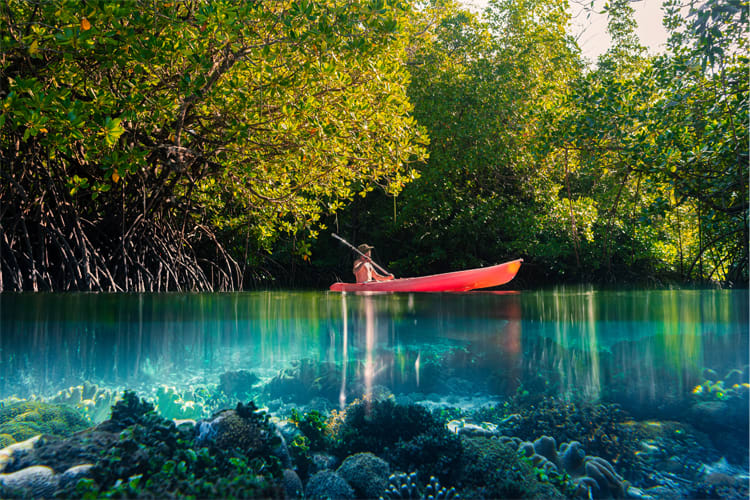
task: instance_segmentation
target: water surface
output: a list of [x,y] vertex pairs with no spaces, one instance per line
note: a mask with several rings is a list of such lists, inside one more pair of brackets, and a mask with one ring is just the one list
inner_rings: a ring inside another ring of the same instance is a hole
[[303,405],[307,396],[327,399],[333,408],[376,391],[429,399],[482,397],[499,400],[522,391],[617,401],[636,412],[690,396],[697,385],[711,379],[723,379],[735,369],[740,375],[729,382],[747,382],[748,348],[748,291],[698,290],[600,291],[581,287],[534,292],[480,292],[457,294],[384,294],[360,295],[319,292],[262,292],[217,294],[0,294],[0,398],[46,396],[86,381],[114,389],[132,388],[147,393],[162,384],[184,389],[217,384],[222,373],[248,369],[267,382],[287,369],[287,377],[301,379],[295,387],[276,384],[276,392],[266,390],[258,397],[292,399]]

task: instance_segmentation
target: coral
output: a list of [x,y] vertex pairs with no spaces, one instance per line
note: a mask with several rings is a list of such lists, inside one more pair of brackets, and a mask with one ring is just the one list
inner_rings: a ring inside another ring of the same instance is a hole
[[533,442],[533,447],[536,453],[545,457],[552,463],[558,466],[559,462],[557,455],[557,447],[555,439],[553,437],[543,436]]
[[560,456],[560,465],[566,472],[572,476],[579,475],[584,471],[585,457],[585,451],[581,443],[574,441],[567,443],[563,443],[560,447],[559,458]]
[[59,484],[62,489],[69,486],[74,486],[80,479],[89,478],[91,477],[91,471],[93,467],[93,464],[82,464],[68,468],[59,477]]
[[[692,395],[692,404],[687,414],[687,421],[695,427],[709,435],[714,445],[720,450],[722,454],[734,461],[746,460],[748,455],[748,443],[750,427],[750,413],[747,408],[750,403],[750,384],[744,382],[740,384],[729,385],[720,379],[718,382],[708,381],[694,389]],[[731,372],[726,377],[731,381],[740,376]]]
[[518,453],[531,461],[538,470],[543,470],[546,478],[554,478],[559,484],[566,481],[564,474],[568,474],[571,478],[569,486],[584,496],[590,496],[596,498],[623,498],[629,485],[615,470],[611,463],[602,458],[593,456],[586,456],[582,444],[576,441],[561,444],[559,453],[554,438],[547,436],[543,436],[532,442],[522,442],[518,447]]
[[454,487],[449,489],[440,486],[439,482],[434,476],[431,477],[429,482],[425,489],[424,498],[427,499],[450,499],[459,498],[459,497]]
[[0,474],[0,484],[15,496],[26,496],[46,498],[51,497],[55,492],[58,486],[59,480],[58,475],[51,468],[44,466],[33,466],[8,474]]
[[26,451],[15,458],[9,468],[15,470],[39,464],[44,464],[59,472],[84,464],[92,464],[98,459],[102,451],[114,446],[119,441],[119,432],[113,432],[109,430],[102,430],[101,425],[66,437],[43,436],[39,438],[33,447],[29,447]]
[[251,390],[253,385],[259,382],[259,377],[253,373],[247,370],[238,370],[234,371],[228,371],[220,375],[220,383],[217,389],[232,397],[242,398],[246,397]]
[[0,407],[0,434],[6,434],[16,441],[22,441],[39,434],[62,435],[71,434],[88,427],[88,422],[78,411],[65,405],[45,403],[38,401],[24,401],[10,404],[6,406]]
[[303,494],[303,484],[296,472],[290,469],[284,469],[282,483],[286,498],[292,499],[297,498],[302,498]]
[[342,423],[338,426],[334,451],[341,458],[358,452],[371,452],[383,458],[402,470],[417,470],[423,476],[435,475],[445,480],[460,455],[460,438],[446,429],[440,420],[422,406],[414,405],[401,405],[389,400],[356,402],[347,407]]
[[461,437],[463,451],[459,465],[453,472],[452,481],[466,498],[561,498],[562,494],[549,484],[543,484],[537,479],[531,464],[523,460],[514,448],[500,440],[483,437]]
[[12,435],[6,433],[2,433],[1,435],[0,433],[0,449],[4,448],[16,442]]
[[456,434],[477,437],[489,437],[498,435],[497,425],[489,422],[481,422],[479,425],[468,421],[464,418],[451,420],[445,425],[450,431]]
[[417,472],[413,472],[409,474],[402,473],[390,475],[388,479],[388,485],[383,495],[384,498],[391,499],[414,499],[419,498],[419,491],[416,483],[417,479]]
[[210,415],[210,410],[205,404],[185,397],[185,395],[177,391],[176,388],[163,385],[157,388],[155,397],[156,409],[164,418],[180,420],[193,419],[199,419]]
[[272,454],[273,450],[280,445],[281,439],[269,422],[269,417],[266,413],[258,411],[254,403],[250,402],[246,405],[239,403],[235,410],[224,410],[215,415],[210,421],[203,421],[198,424],[198,444],[218,449],[229,449],[236,448],[247,454],[254,456],[262,456],[266,454]]
[[117,392],[101,388],[96,385],[89,382],[84,382],[84,384],[67,388],[59,392],[47,400],[47,402],[68,405],[76,408],[92,423],[98,423],[108,418],[111,406],[117,402]]
[[153,404],[145,400],[139,399],[135,392],[129,391],[125,391],[122,398],[112,407],[110,419],[106,421],[108,428],[115,430],[121,430],[133,425],[144,425],[155,413],[155,408]]
[[339,456],[344,457],[355,453],[368,451],[379,454],[387,448],[392,447],[399,441],[408,441],[434,428],[444,428],[437,419],[426,409],[417,405],[399,405],[390,400],[372,402],[366,401],[353,403],[346,408],[343,421],[339,427],[335,437],[337,440],[336,451]]
[[331,499],[349,499],[356,498],[354,490],[351,487],[344,479],[335,472],[327,471],[322,471],[313,475],[308,482],[305,491],[305,498],[326,500]]
[[352,487],[359,498],[375,498],[382,494],[387,487],[390,470],[388,463],[372,454],[368,452],[355,454],[346,458],[336,472]]
[[592,404],[584,402],[568,402],[552,398],[544,398],[538,404],[531,406],[513,407],[506,409],[521,416],[513,425],[512,434],[524,440],[533,441],[539,436],[554,435],[558,442],[578,441],[586,450],[588,454],[601,457],[615,465],[627,475],[638,474],[641,469],[640,461],[636,454],[640,447],[639,440],[631,425],[629,416],[616,405],[604,404]]
[[604,459],[597,457],[586,457],[584,468],[585,475],[595,480],[598,490],[591,493],[594,498],[624,498],[628,485],[619,474],[616,473],[612,465]]
[[312,469],[316,472],[326,470],[334,469],[340,461],[334,456],[326,453],[313,453],[311,457],[312,465]]
[[33,449],[36,443],[41,437],[41,435],[37,435],[24,441],[11,444],[12,445],[7,446],[0,450],[0,472],[10,471],[12,467],[18,460],[18,456],[22,456],[29,451]]
[[389,483],[388,487],[381,498],[392,499],[419,499],[423,500],[432,499],[451,499],[460,498],[455,488],[448,489],[440,486],[438,479],[433,476],[425,487],[423,495],[420,493],[416,483],[417,472],[414,472],[408,475],[403,473],[389,476]]
[[428,432],[417,435],[412,440],[398,442],[393,448],[383,455],[402,470],[415,470],[423,477],[436,476],[443,480],[447,480],[455,467],[462,453],[461,441],[459,437],[442,428],[431,428]]

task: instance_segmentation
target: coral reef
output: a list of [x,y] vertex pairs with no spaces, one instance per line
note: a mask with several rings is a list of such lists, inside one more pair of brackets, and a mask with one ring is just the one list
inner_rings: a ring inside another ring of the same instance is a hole
[[356,402],[348,406],[345,411],[343,421],[338,428],[335,436],[337,440],[336,449],[338,455],[344,457],[355,453],[368,451],[378,454],[387,448],[392,447],[399,441],[408,441],[438,425],[436,420],[425,408],[415,405],[399,405],[390,400],[372,402],[368,401]]
[[353,403],[346,408],[342,423],[336,428],[334,451],[340,458],[359,452],[371,452],[382,457],[401,470],[416,470],[423,476],[435,475],[441,479],[446,479],[460,454],[460,442],[458,437],[447,430],[440,420],[423,407],[416,405],[400,405],[388,399],[381,401],[366,401]]
[[336,472],[353,488],[358,498],[376,498],[381,495],[388,485],[388,478],[390,471],[389,464],[371,453],[367,452],[352,455],[346,458]]
[[482,437],[461,437],[463,451],[460,461],[453,473],[451,482],[461,491],[461,496],[465,498],[562,498],[562,494],[553,486],[539,481],[531,464],[523,460],[513,447],[498,439]]
[[518,452],[529,459],[539,469],[544,470],[546,474],[554,473],[558,474],[565,473],[571,476],[571,482],[578,496],[593,498],[624,498],[629,485],[615,470],[609,462],[599,457],[586,455],[583,446],[577,441],[562,444],[558,453],[555,439],[549,436],[543,436],[532,442],[521,442],[518,446]]
[[450,499],[459,498],[455,488],[448,489],[440,485],[438,480],[433,475],[425,488],[424,499],[444,499],[448,500]]
[[[274,432],[267,423],[267,416],[256,414],[253,405],[240,405],[233,411],[238,419],[252,422],[239,423],[232,417],[233,426],[215,435],[221,440],[217,443],[208,439],[197,445],[198,432],[197,427],[178,428],[174,423],[159,416],[152,405],[131,392],[126,392],[121,400],[112,408],[112,418],[83,433],[67,438],[37,445],[35,461],[48,466],[62,446],[82,448],[76,452],[70,450],[69,455],[79,455],[79,460],[92,459],[93,466],[83,467],[87,463],[82,462],[63,473],[56,495],[73,498],[94,496],[157,497],[169,498],[189,496],[205,498],[258,496],[271,498],[283,496],[282,475],[279,461],[266,446],[250,450],[247,444],[273,443]],[[239,447],[229,445],[227,431],[240,443]],[[61,481],[64,476],[79,476],[77,481],[71,480]],[[57,463],[54,470],[62,470],[63,464]],[[247,437],[245,433],[253,433],[254,437]]]
[[55,492],[60,488],[65,488],[73,486],[80,480],[90,477],[91,464],[85,464],[70,468],[61,473],[57,473],[51,467],[44,465],[33,465],[13,472],[0,474],[0,498],[19,497],[49,498],[54,496]]
[[196,427],[198,434],[196,441],[198,445],[222,450],[237,449],[246,455],[260,457],[273,454],[282,443],[282,439],[275,429],[270,424],[270,418],[265,412],[259,411],[252,401],[246,405],[239,403],[235,409],[220,411],[209,420],[200,422]]
[[311,451],[321,451],[330,447],[331,441],[327,428],[326,417],[319,412],[314,410],[302,414],[293,408],[290,420],[308,440]]
[[615,465],[628,476],[635,477],[642,468],[636,453],[640,448],[639,440],[632,426],[628,424],[631,420],[628,414],[615,405],[609,404],[595,404],[579,401],[565,401],[553,398],[543,398],[536,405],[527,406],[514,403],[505,412],[518,415],[506,432],[527,441],[533,441],[539,436],[555,436],[557,442],[578,441],[589,454],[600,457]]
[[415,470],[423,477],[435,476],[444,481],[449,478],[457,463],[462,452],[461,439],[443,427],[431,429],[407,441],[400,441],[391,449],[384,453],[385,457],[401,470]]
[[730,370],[723,378],[714,371],[709,369],[703,371],[704,381],[700,384],[695,386],[691,392],[691,405],[686,415],[687,421],[697,429],[707,433],[711,438],[714,445],[725,455],[738,462],[747,461],[747,443],[750,438],[750,413],[748,409],[750,402],[750,384],[748,380],[748,370],[746,366],[743,370],[735,369]]
[[119,431],[131,426],[138,425],[147,425],[156,415],[154,404],[139,398],[135,392],[131,391],[125,391],[122,398],[112,407],[110,419],[101,424],[100,427],[106,427],[108,430]]

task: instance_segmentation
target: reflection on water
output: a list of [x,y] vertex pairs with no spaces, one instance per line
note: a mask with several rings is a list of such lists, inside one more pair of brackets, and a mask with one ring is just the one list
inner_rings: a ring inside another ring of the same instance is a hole
[[309,292],[264,292],[225,294],[0,294],[0,397],[54,394],[61,389],[87,381],[110,387],[146,390],[161,383],[181,387],[217,383],[222,372],[247,368],[268,381],[300,359],[337,368],[336,376],[317,370],[308,385],[326,396],[325,383],[331,384],[329,400],[340,407],[355,398],[383,389],[398,393],[506,396],[520,390],[602,398],[646,406],[657,400],[685,395],[704,380],[706,367],[721,375],[735,369],[748,371],[748,291],[643,291],[609,292],[570,288],[543,292],[440,294],[388,294],[358,295]]

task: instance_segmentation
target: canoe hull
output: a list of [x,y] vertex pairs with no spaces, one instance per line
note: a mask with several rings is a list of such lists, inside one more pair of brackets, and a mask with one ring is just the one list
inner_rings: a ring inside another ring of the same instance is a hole
[[330,286],[330,291],[345,292],[361,292],[365,291],[388,292],[459,292],[502,285],[512,280],[517,273],[523,260],[520,259],[493,266],[420,277],[396,279],[382,282],[354,283],[337,282]]

